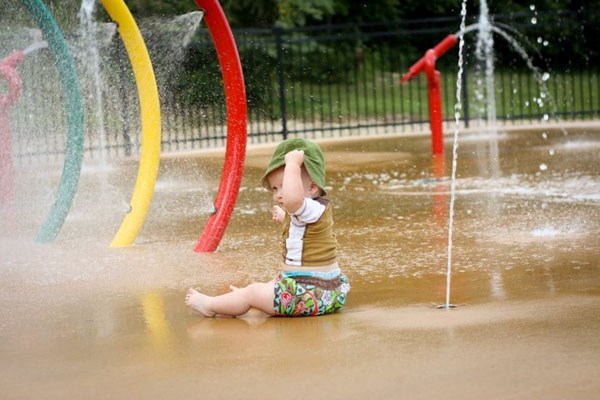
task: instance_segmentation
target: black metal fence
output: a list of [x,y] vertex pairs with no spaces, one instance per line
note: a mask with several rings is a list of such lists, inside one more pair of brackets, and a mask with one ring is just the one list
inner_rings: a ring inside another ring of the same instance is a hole
[[[254,29],[234,30],[245,75],[248,110],[248,142],[253,143],[276,141],[289,136],[301,136],[313,138],[404,132],[426,129],[428,120],[427,80],[421,75],[405,84],[400,84],[400,78],[417,59],[446,36],[459,30],[459,17],[358,25],[329,25],[292,29]],[[486,76],[475,58],[476,32],[465,34],[460,116],[461,123],[468,126],[488,117],[491,112],[480,99],[493,89],[492,104],[496,119],[509,122],[539,122],[555,119],[595,119],[600,113],[600,80],[594,32],[600,11],[576,14],[556,12],[491,16],[495,27],[492,87],[480,86]],[[223,146],[226,138],[226,119],[221,78],[216,55],[207,32],[201,28],[185,52],[173,53],[173,43],[149,43],[158,83],[161,102],[163,151],[172,152]],[[102,55],[99,73],[103,78],[99,91],[88,73],[81,78],[86,106],[86,157],[116,157],[138,153],[141,143],[138,99],[127,57],[118,38],[114,38]],[[21,68],[24,84],[23,98],[12,114],[14,146],[21,159],[29,159],[41,156],[60,156],[64,150],[65,119],[60,90],[52,82],[57,80],[49,56],[41,54]],[[458,45],[437,61],[437,68],[441,73],[446,129],[454,122],[458,74]],[[37,79],[40,64],[47,66],[42,80]],[[94,93],[103,93],[101,105],[96,105]]]

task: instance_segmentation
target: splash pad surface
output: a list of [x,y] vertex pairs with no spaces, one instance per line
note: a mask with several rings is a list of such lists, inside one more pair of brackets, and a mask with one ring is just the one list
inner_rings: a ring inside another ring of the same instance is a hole
[[341,314],[309,319],[269,319],[253,312],[239,319],[202,319],[185,308],[182,297],[189,286],[214,294],[223,293],[230,283],[241,285],[271,278],[277,261],[279,229],[269,221],[270,195],[260,189],[259,178],[273,148],[250,149],[237,206],[218,252],[198,255],[191,250],[198,228],[211,212],[211,198],[221,169],[222,155],[209,153],[163,157],[154,199],[138,246],[119,249],[108,248],[123,203],[115,193],[126,192],[134,178],[135,161],[123,161],[104,174],[89,167],[83,170],[78,195],[58,242],[41,245],[30,240],[38,225],[27,222],[28,209],[20,210],[23,227],[16,235],[0,237],[0,296],[3,306],[0,312],[0,386],[9,398],[173,398],[189,395],[205,398],[273,398],[290,386],[287,377],[310,382],[313,393],[333,393],[333,398],[360,398],[377,393],[383,398],[429,399],[444,393],[446,398],[594,398],[599,389],[600,348],[598,344],[600,293],[600,131],[587,129],[543,130],[499,133],[500,162],[487,159],[487,137],[466,131],[460,139],[456,208],[452,300],[459,307],[450,311],[434,309],[444,301],[448,182],[432,177],[429,136],[370,138],[324,143],[342,263],[353,285],[346,308]]

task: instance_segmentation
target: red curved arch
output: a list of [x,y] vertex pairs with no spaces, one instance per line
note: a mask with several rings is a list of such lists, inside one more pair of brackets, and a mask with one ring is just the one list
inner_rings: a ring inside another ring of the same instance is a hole
[[215,210],[214,214],[210,216],[194,249],[195,252],[215,252],[229,222],[237,198],[242,177],[246,149],[247,131],[247,112],[245,88],[241,63],[235,42],[229,25],[221,6],[217,0],[196,0],[197,5],[204,13],[203,19],[206,23],[215,46],[219,61],[224,84],[227,118],[227,136],[225,157],[220,185],[214,204]]

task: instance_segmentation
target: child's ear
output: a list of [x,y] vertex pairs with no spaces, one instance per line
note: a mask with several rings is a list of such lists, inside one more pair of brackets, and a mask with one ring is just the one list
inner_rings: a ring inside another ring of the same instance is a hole
[[313,196],[321,195],[320,194],[321,190],[316,183],[312,182],[311,181],[310,187],[310,191]]

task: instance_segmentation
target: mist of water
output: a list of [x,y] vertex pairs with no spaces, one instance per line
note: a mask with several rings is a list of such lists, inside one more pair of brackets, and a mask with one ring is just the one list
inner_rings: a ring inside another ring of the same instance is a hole
[[[460,112],[462,108],[461,101],[461,93],[463,69],[463,57],[464,35],[469,32],[477,31],[477,39],[475,53],[476,64],[475,69],[476,87],[475,91],[477,118],[481,121],[485,121],[483,133],[488,137],[488,153],[486,158],[490,164],[488,168],[483,168],[480,161],[480,172],[489,172],[492,178],[499,179],[500,175],[496,113],[494,69],[493,34],[497,34],[501,37],[518,53],[534,76],[538,84],[540,92],[539,97],[534,98],[534,102],[541,108],[548,103],[555,118],[557,114],[557,106],[550,95],[547,85],[550,75],[541,71],[534,65],[533,61],[519,41],[506,30],[515,31],[507,26],[503,29],[491,23],[489,19],[489,10],[486,0],[480,0],[480,12],[478,22],[465,27],[466,11],[466,0],[463,0],[461,12],[461,26],[457,35],[460,39],[459,48],[458,75],[457,79],[453,154],[448,229],[447,279],[445,308],[450,309],[451,282],[454,212],[456,197],[456,175]],[[540,166],[540,171],[547,171],[548,165],[543,162]],[[547,113],[542,117],[543,122],[548,121],[550,117]],[[568,135],[564,127],[560,127],[564,135]],[[479,158],[484,159],[478,147]],[[539,38],[538,43],[548,44]],[[552,156],[555,150],[550,150],[548,154]],[[547,139],[545,132],[542,138]]]
[[[76,53],[82,65],[82,69],[84,72],[83,86],[88,89],[87,98],[93,112],[88,113],[88,126],[92,120],[94,121],[93,130],[97,136],[97,144],[100,154],[100,166],[104,171],[107,167],[107,144],[103,103],[103,92],[104,82],[101,73],[100,41],[99,40],[99,26],[95,18],[96,0],[83,0],[81,6],[79,13],[79,32],[80,42]],[[114,29],[109,36],[109,42],[114,34]]]
[[[132,153],[140,141],[141,121],[139,117],[139,104],[131,67],[114,23],[105,23],[98,20],[98,0],[82,0],[75,8],[70,7],[71,16],[78,17],[61,25],[76,64],[77,73],[81,87],[85,113],[84,179],[75,199],[75,206],[69,216],[69,221],[79,223],[92,210],[80,211],[77,204],[84,204],[91,198],[100,211],[109,215],[122,213],[130,192],[120,183],[134,181],[128,172],[118,177],[110,159],[114,147],[130,142]],[[60,171],[58,167],[63,160],[68,124],[58,72],[51,52],[42,50],[48,46],[41,30],[27,26],[31,22],[26,19],[22,22],[14,18],[0,29],[10,40],[5,51],[23,49],[27,57],[19,67],[23,88],[19,101],[11,111],[12,136],[15,152],[17,212],[28,216],[21,224],[23,233],[34,230],[45,209],[54,202],[54,187]],[[178,75],[190,43],[200,26],[202,12],[195,12],[171,18],[139,21],[146,45],[151,52],[153,65],[163,80],[158,82],[159,91],[168,90],[166,80]],[[200,194],[201,209],[212,202]],[[162,107],[178,107],[179,105],[165,102]]]
[[480,165],[480,169],[483,173],[487,173],[493,177],[500,177],[498,141],[495,94],[495,88],[494,65],[495,60],[494,49],[493,27],[489,19],[489,10],[486,0],[480,1],[480,12],[477,24],[477,38],[475,52],[475,76],[476,82],[475,91],[475,95],[477,115],[480,121],[485,121],[482,127],[483,132],[487,137],[487,149],[483,147],[478,148],[479,160],[488,160],[490,165]]
[[[200,22],[203,16],[203,12],[195,11],[172,18],[164,18],[158,17],[148,18],[140,21],[139,26],[151,56],[160,94],[164,96],[169,88],[173,77],[177,76],[185,58],[188,47],[194,37],[197,33],[200,26]],[[164,107],[170,105],[160,105]]]

